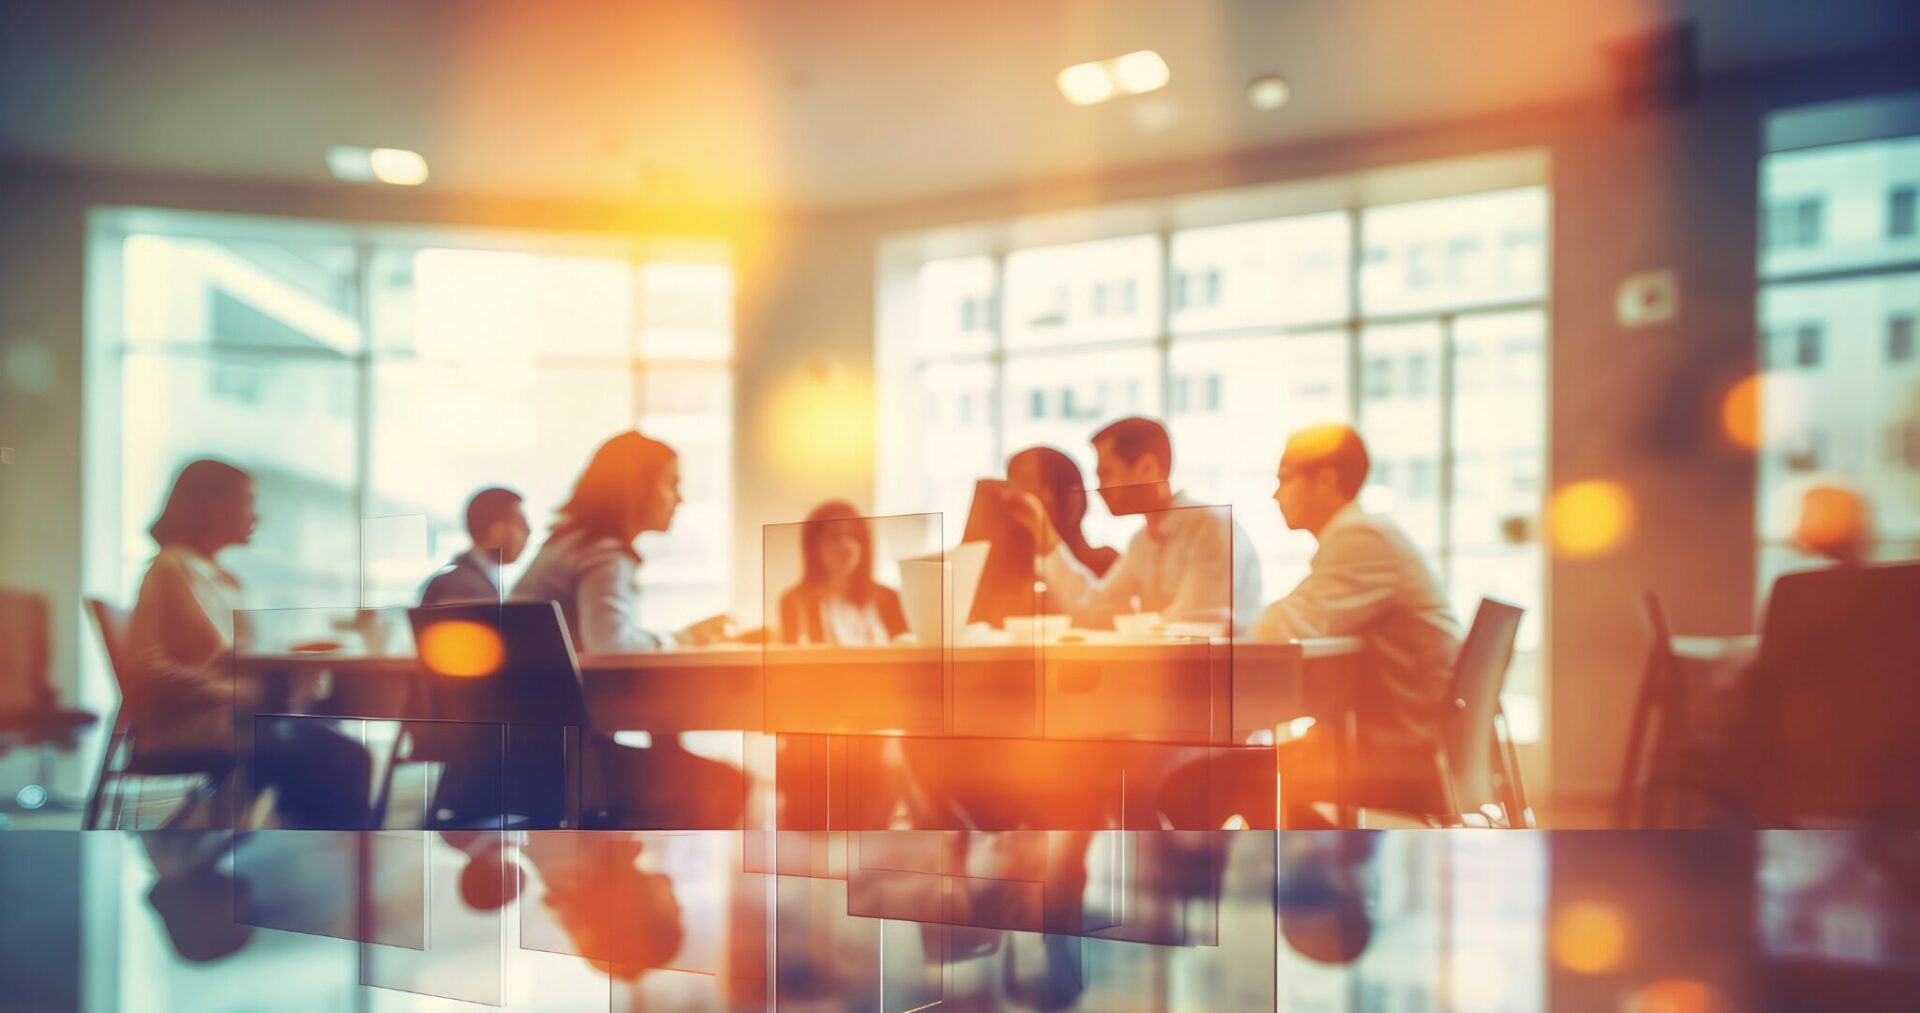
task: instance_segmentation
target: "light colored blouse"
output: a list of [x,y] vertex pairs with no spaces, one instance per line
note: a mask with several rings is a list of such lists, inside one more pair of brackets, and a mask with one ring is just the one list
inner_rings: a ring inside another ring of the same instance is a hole
[[891,637],[881,616],[876,600],[870,599],[863,605],[835,595],[822,595],[820,599],[820,628],[829,644],[849,646],[885,645]]
[[614,538],[569,530],[548,539],[513,587],[509,599],[516,601],[557,601],[577,650],[586,654],[625,653],[663,649],[674,645],[671,637],[646,631],[638,623],[636,600],[639,562],[629,549]]
[[229,710],[233,703],[234,677],[226,656],[235,641],[235,613],[241,606],[241,589],[236,579],[211,558],[181,546],[166,546],[157,553],[144,575],[129,625],[128,659],[134,667],[125,703],[137,727],[136,744],[143,752],[171,748],[217,748],[233,744]]

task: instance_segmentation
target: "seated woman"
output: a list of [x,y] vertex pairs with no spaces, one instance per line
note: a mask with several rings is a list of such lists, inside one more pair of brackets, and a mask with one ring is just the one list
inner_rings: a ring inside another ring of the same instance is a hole
[[[135,668],[124,703],[138,754],[230,753],[236,746],[235,706],[237,690],[231,660],[236,609],[241,606],[241,585],[215,558],[223,549],[249,542],[257,522],[252,478],[236,467],[214,460],[197,460],[183,467],[150,533],[159,548],[142,581],[129,627],[129,653]],[[278,789],[278,809],[289,825],[305,828],[361,828],[369,823],[368,791],[371,761],[363,746],[318,720],[290,718],[261,723],[246,771],[257,787],[271,785]]]
[[1121,552],[1109,546],[1092,546],[1082,529],[1088,506],[1085,479],[1075,462],[1066,453],[1051,446],[1039,445],[1022,450],[1011,457],[1007,465],[1008,480],[1015,486],[1037,498],[1044,508],[1051,523],[1074,558],[1096,578],[1104,576],[1119,558]]
[[[638,623],[636,578],[642,561],[632,544],[642,532],[667,530],[680,503],[678,455],[669,447],[632,430],[606,440],[592,455],[550,536],[510,592],[512,601],[556,601],[577,649],[586,654],[650,651],[720,639],[733,620],[720,615],[672,634],[649,632]],[[671,738],[643,750],[615,744],[611,728],[590,736],[588,753],[604,777],[609,802],[619,811],[621,826],[633,829],[726,829],[739,825],[744,808],[745,785],[740,771],[727,764],[693,755]]]
[[511,590],[511,600],[558,602],[577,650],[587,654],[637,652],[716,639],[731,622],[726,616],[714,617],[674,634],[652,633],[638,625],[635,582],[643,560],[632,544],[643,532],[667,530],[680,503],[678,457],[671,447],[630,430],[606,441],[593,453],[549,537]]
[[803,566],[801,580],[781,596],[779,629],[782,642],[794,644],[873,645],[886,644],[907,629],[899,594],[874,580],[870,527],[849,502],[836,500],[819,505],[808,515],[801,532]]

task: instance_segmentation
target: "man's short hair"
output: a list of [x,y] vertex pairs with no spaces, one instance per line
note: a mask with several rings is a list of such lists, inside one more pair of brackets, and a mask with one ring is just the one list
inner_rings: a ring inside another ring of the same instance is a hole
[[1330,468],[1334,471],[1339,491],[1347,497],[1356,496],[1364,485],[1370,470],[1370,459],[1363,440],[1354,428],[1345,424],[1327,423],[1302,429],[1289,438],[1283,455],[1298,469]]
[[515,512],[522,502],[522,495],[512,490],[501,487],[489,487],[476,492],[468,501],[465,513],[467,531],[473,540],[479,541],[493,524],[512,520]]
[[1165,473],[1170,474],[1172,464],[1170,439],[1164,426],[1156,420],[1138,416],[1132,416],[1115,421],[1094,434],[1091,441],[1097,448],[1104,444],[1115,456],[1128,465],[1133,465],[1144,455],[1152,453],[1161,464]]

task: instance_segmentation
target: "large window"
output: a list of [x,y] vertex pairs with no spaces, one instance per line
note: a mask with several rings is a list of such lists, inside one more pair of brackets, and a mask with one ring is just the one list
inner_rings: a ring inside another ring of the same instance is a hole
[[[1913,334],[1920,315],[1920,238],[1913,229],[1914,194],[1920,186],[1920,98],[1868,100],[1780,113],[1769,124],[1770,150],[1761,167],[1762,220],[1766,241],[1760,253],[1760,422],[1758,430],[1758,579],[1762,594],[1779,574],[1811,563],[1793,544],[1807,490],[1825,484],[1854,490],[1866,501],[1870,555],[1885,560],[1920,558],[1920,359]],[[1777,224],[1807,207],[1824,208],[1818,229]]]
[[[1484,594],[1516,601],[1529,612],[1511,682],[1517,726],[1536,715],[1543,576],[1537,521],[1544,491],[1548,192],[1537,184],[1462,192],[1458,174],[1443,174],[1450,196],[1413,200],[1400,188],[1308,184],[1281,195],[1281,204],[1323,206],[1267,215],[1273,188],[1238,203],[1231,193],[927,236],[902,237],[882,248],[880,363],[883,413],[878,499],[882,512],[935,511],[963,517],[974,478],[1002,473],[1008,455],[1035,442],[1053,444],[1076,458],[1092,483],[1091,434],[1109,420],[1136,412],[1166,419],[1174,440],[1175,483],[1204,501],[1229,503],[1259,552],[1267,598],[1281,596],[1304,575],[1314,546],[1308,535],[1286,531],[1271,498],[1278,455],[1289,433],[1316,420],[1353,421],[1368,440],[1375,466],[1362,502],[1401,523],[1440,572],[1464,621]],[[1094,540],[1122,546],[1134,525],[1105,515],[1096,497],[1088,525]],[[1392,191],[1393,199],[1354,200],[1375,190]]]
[[152,546],[144,531],[182,462],[217,455],[255,475],[262,519],[254,543],[227,557],[244,583],[248,605],[257,608],[395,604],[415,600],[422,578],[468,544],[461,508],[473,489],[499,483],[522,491],[538,541],[596,443],[635,425],[680,450],[686,500],[671,533],[643,538],[642,616],[662,628],[724,610],[730,605],[732,472],[731,273],[723,247],[513,233],[403,230],[129,210],[98,213],[94,219],[95,398],[96,492],[111,503],[89,528],[94,585],[129,600]]

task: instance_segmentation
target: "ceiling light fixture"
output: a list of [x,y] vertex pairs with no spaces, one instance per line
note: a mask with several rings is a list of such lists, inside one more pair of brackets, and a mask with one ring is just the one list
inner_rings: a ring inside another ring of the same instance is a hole
[[1095,104],[1111,98],[1115,91],[1115,84],[1105,67],[1098,63],[1084,63],[1068,67],[1060,72],[1057,79],[1059,89],[1070,103],[1081,106]]
[[1143,50],[1122,55],[1110,61],[1112,74],[1122,90],[1129,94],[1142,94],[1160,89],[1168,83],[1170,76],[1169,68],[1163,58],[1153,50]]
[[1168,65],[1158,53],[1150,50],[1140,50],[1105,60],[1073,65],[1061,71],[1057,79],[1059,89],[1069,102],[1082,106],[1100,103],[1120,95],[1137,95],[1164,88],[1171,77]]
[[1279,109],[1287,103],[1290,98],[1291,90],[1286,80],[1278,75],[1269,74],[1257,77],[1250,82],[1247,91],[1248,101],[1253,108],[1260,111],[1271,111]]
[[404,186],[415,186],[426,182],[429,173],[426,161],[418,152],[395,148],[369,148],[354,146],[332,146],[327,149],[326,160],[329,170],[336,178],[350,182],[375,182]]

